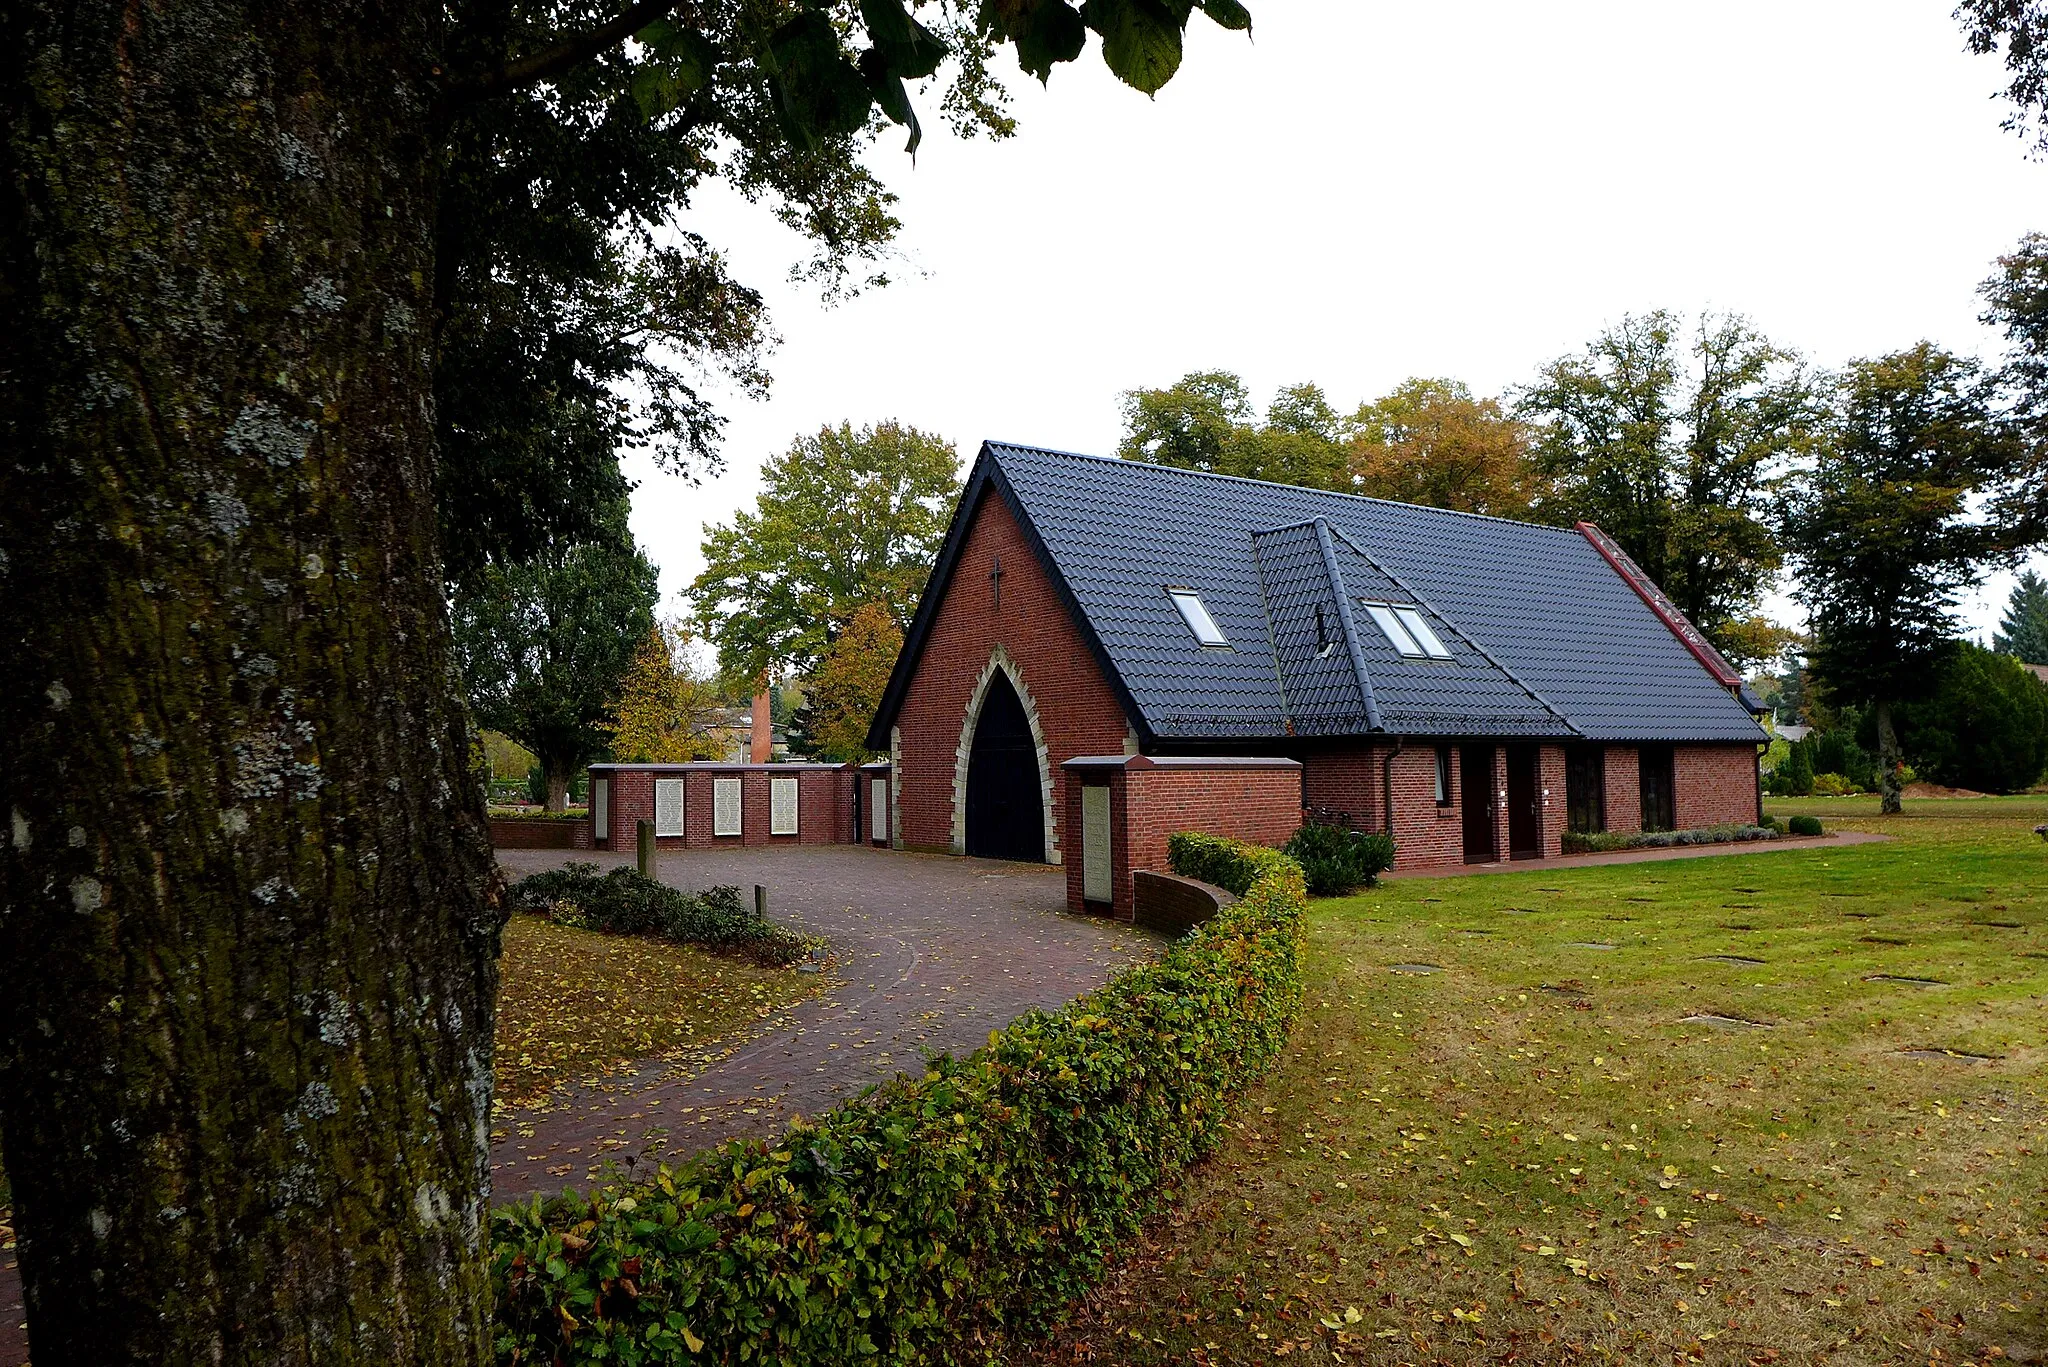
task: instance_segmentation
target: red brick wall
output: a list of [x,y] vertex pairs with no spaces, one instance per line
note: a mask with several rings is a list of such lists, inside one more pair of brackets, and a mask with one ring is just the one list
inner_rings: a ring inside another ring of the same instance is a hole
[[[1394,793],[1396,869],[1460,865],[1464,859],[1461,748],[1452,746],[1450,802],[1440,807],[1435,798],[1436,745],[1428,742],[1406,746],[1394,755],[1391,777]],[[1386,830],[1383,814],[1386,771],[1382,769],[1391,746],[1313,753],[1303,756],[1309,808],[1326,808],[1345,813],[1359,829]]]
[[1541,851],[1544,858],[1562,855],[1562,836],[1568,824],[1569,812],[1567,801],[1565,752],[1562,746],[1545,745],[1540,747],[1538,770],[1541,825]]
[[490,818],[489,826],[493,848],[503,849],[565,849],[588,848],[578,844],[578,833],[588,829],[588,820],[582,819],[514,818]]
[[[901,843],[908,848],[945,852],[954,850],[954,786],[957,752],[973,689],[999,643],[1016,662],[1043,730],[1053,788],[1056,859],[1068,844],[1059,765],[1075,755],[1123,753],[1127,726],[1125,713],[1006,505],[992,491],[975,515],[897,721],[900,740],[896,788]],[[998,555],[1002,568],[1000,611],[995,605],[990,572]]]
[[[657,847],[664,850],[769,845],[847,843],[853,838],[851,808],[854,778],[851,768],[790,766],[785,770],[708,767],[683,770],[617,769],[603,771],[610,781],[609,839],[597,847],[623,851],[636,850],[636,822],[655,819],[654,780],[680,778],[684,783],[684,835],[657,837]],[[738,837],[713,835],[715,779],[736,776],[742,781],[742,834]],[[799,783],[798,835],[771,835],[771,778],[796,777]]]
[[1731,823],[1754,823],[1757,818],[1756,790],[1758,753],[1755,745],[1676,746],[1674,758],[1674,802],[1677,827],[1684,829]]
[[1642,830],[1639,753],[1634,746],[1608,745],[1604,747],[1604,784],[1605,830],[1616,833],[1633,833]]
[[[1062,827],[1079,835],[1083,784],[1107,782],[1111,790],[1112,915],[1130,920],[1135,902],[1131,873],[1143,869],[1170,872],[1167,847],[1171,834],[1190,830],[1276,847],[1286,842],[1301,821],[1301,769],[1290,761],[1267,764],[1159,764],[1137,756],[1118,765],[1065,769]],[[1069,907],[1084,910],[1082,861],[1077,842],[1066,861]]]

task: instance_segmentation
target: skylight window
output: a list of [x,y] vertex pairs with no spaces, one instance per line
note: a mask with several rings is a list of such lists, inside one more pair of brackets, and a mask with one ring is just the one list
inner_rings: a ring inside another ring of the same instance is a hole
[[1428,657],[1447,660],[1454,657],[1428,623],[1414,607],[1397,607],[1394,612]]
[[1168,588],[1167,592],[1199,644],[1205,647],[1228,647],[1230,643],[1195,590],[1183,588]]
[[1394,605],[1367,602],[1363,605],[1390,642],[1404,657],[1452,660],[1453,655],[1419,611],[1413,605]]

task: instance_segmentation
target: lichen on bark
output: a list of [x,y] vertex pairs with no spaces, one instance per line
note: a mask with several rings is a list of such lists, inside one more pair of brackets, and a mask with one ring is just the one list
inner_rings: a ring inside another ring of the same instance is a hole
[[439,8],[424,4],[26,4],[0,20],[0,526],[0,851],[0,1138],[13,1184],[32,1343],[38,1361],[481,1363],[489,1358],[483,1236],[498,910],[470,729],[452,677],[434,534],[431,372],[431,90]]

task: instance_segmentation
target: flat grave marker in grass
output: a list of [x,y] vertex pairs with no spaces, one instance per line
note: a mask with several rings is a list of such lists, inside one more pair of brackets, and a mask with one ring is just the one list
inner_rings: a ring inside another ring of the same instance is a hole
[[1601,951],[1612,951],[1618,947],[1612,942],[1569,942],[1564,946],[1568,948]]
[[1757,1029],[1768,1030],[1776,1028],[1773,1024],[1748,1018],[1714,1013],[1697,1013],[1680,1018],[1680,1024],[1701,1024],[1720,1029]]
[[1699,960],[1744,965],[1762,965],[1766,963],[1764,959],[1747,956],[1727,954],[1710,954],[1697,956]]
[[1888,983],[1921,987],[1943,987],[1952,985],[1944,980],[1926,977],[1880,973],[1865,974],[1862,981],[1876,983]]
[[1961,1062],[1967,1064],[1998,1062],[2000,1056],[1978,1054],[1943,1048],[1920,1048],[1895,1051],[1902,1057],[1926,1061]]
[[1390,965],[1390,972],[1407,975],[1428,975],[1442,972],[1441,965],[1417,963],[1405,963]]

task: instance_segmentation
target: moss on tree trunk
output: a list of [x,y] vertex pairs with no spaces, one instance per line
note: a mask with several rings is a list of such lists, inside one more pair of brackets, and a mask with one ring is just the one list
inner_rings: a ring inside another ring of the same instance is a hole
[[433,188],[429,98],[439,9],[405,1],[141,6],[47,1],[1,18],[0,425],[0,1133],[14,1186],[32,1346],[38,1362],[483,1363],[489,1356],[483,1235],[498,916],[484,816],[481,760],[451,678],[434,534],[430,385]]

